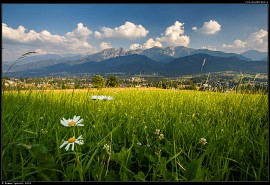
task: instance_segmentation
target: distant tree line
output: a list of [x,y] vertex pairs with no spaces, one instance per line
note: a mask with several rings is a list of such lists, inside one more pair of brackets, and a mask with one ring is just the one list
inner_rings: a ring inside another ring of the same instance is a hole
[[109,76],[106,80],[105,82],[105,79],[100,75],[95,75],[92,79],[92,83],[94,88],[110,87],[118,87],[119,85],[119,79],[115,76]]

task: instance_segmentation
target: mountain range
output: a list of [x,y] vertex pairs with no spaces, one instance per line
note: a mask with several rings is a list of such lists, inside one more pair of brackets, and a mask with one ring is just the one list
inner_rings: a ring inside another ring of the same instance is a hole
[[[30,56],[23,59],[11,68],[8,74],[10,76],[20,76],[24,77],[43,76],[62,74],[71,74],[73,75],[86,73],[90,74],[119,73],[123,73],[130,75],[141,73],[148,74],[152,74],[154,73],[165,76],[172,76],[188,74],[194,74],[203,72],[236,71],[250,73],[267,73],[268,65],[268,53],[251,50],[241,54],[231,53],[227,53],[219,51],[213,51],[205,49],[196,49],[180,46],[176,47],[167,47],[163,48],[155,47],[148,49],[125,50],[122,48],[110,48],[94,54],[88,55],[71,54],[67,55],[63,55],[51,54]],[[2,67],[2,71],[5,72],[11,64],[10,62],[3,62]],[[205,66],[201,65],[205,59]]]

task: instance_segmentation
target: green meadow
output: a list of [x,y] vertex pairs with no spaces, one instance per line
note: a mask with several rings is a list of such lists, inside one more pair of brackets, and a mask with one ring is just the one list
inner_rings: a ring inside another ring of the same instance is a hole
[[[2,91],[2,135],[2,181],[9,181],[268,181],[268,145],[268,94],[219,93],[198,91],[188,91],[142,88],[129,88],[125,89],[115,88],[106,88],[102,89],[47,91]],[[75,115],[81,117],[83,126],[65,126],[59,121],[63,119],[72,119]],[[65,142],[70,143],[80,136],[84,139],[82,144],[74,143],[74,151],[71,144],[68,150],[60,146]],[[92,95],[100,95],[111,96],[114,100],[92,100]]]

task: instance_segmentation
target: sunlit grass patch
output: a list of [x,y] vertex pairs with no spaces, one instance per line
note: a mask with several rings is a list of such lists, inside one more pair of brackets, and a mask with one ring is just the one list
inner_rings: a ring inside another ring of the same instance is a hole
[[[189,181],[193,180],[204,181],[268,181],[268,96],[261,94],[231,94],[207,92],[154,89],[136,89],[108,88],[99,90],[86,89],[82,90],[47,91],[23,91],[9,92],[5,91],[2,95],[2,176],[4,181]],[[102,96],[112,96],[114,101],[93,101],[91,96]],[[75,141],[81,136],[84,144],[75,145]],[[70,148],[64,149],[70,143]]]

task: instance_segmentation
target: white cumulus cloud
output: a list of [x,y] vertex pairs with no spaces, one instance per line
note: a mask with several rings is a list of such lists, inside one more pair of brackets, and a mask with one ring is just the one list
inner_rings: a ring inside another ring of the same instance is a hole
[[130,46],[130,50],[141,49],[148,49],[154,47],[162,47],[162,43],[158,41],[155,41],[155,40],[151,38],[147,40],[143,45],[137,44],[131,44]]
[[102,42],[100,45],[100,47],[102,50],[112,48],[111,44],[107,42]]
[[47,51],[46,51],[42,49],[38,49],[40,48],[33,50],[38,54],[47,54]]
[[183,23],[177,21],[171,26],[166,29],[163,36],[159,38],[155,39],[160,42],[165,42],[170,46],[186,46],[186,48],[189,44],[190,40],[189,36],[184,35],[184,23]]
[[71,32],[66,33],[66,36],[71,37],[79,38],[83,39],[88,38],[89,35],[93,33],[91,30],[86,27],[84,27],[83,23],[78,23],[77,26],[77,28]]
[[196,31],[197,29],[197,27],[192,27],[192,30]]
[[203,46],[202,49],[207,49],[213,51],[217,51],[217,49],[215,47],[211,46]]
[[154,47],[162,47],[162,45],[159,41],[155,41],[151,38],[149,39],[144,43],[143,47],[144,49],[148,49]]
[[207,34],[214,34],[221,30],[221,26],[218,22],[214,20],[210,20],[209,22],[204,22],[203,26],[200,28],[194,27],[196,26],[192,27],[192,31],[193,30],[200,33]]
[[142,49],[142,45],[135,43],[136,44],[131,44],[129,49],[131,50]]
[[165,43],[170,46],[186,46],[186,48],[189,44],[190,40],[189,36],[184,35],[184,23],[182,23],[178,21],[177,21],[171,26],[167,27],[164,33],[161,33],[161,37],[156,37],[155,39],[151,38],[146,41],[143,45],[137,44],[138,43],[130,45],[130,50],[141,49],[148,49],[154,47],[162,47],[163,45],[163,43]]
[[228,44],[223,44],[222,47],[227,48],[245,48],[247,44],[247,42],[242,41],[238,39],[236,40],[231,44],[226,45]]
[[222,48],[226,49],[226,51],[240,53],[249,50],[257,50],[263,52],[269,51],[268,50],[268,31],[264,30],[265,29],[260,29],[259,31],[252,33],[251,33],[247,39],[243,41],[244,40],[237,39],[231,44],[222,44]]
[[137,38],[146,37],[149,32],[149,31],[145,29],[142,25],[135,25],[134,23],[127,21],[125,24],[118,27],[113,28],[103,27],[101,28],[101,32],[95,31],[95,37],[98,38],[114,38],[112,37],[118,38],[137,39]]
[[267,51],[268,49],[268,31],[264,30],[265,29],[261,29],[258,31],[250,34],[250,35],[247,40],[247,42],[249,46],[249,47],[253,47],[257,49],[258,50],[263,51]]

